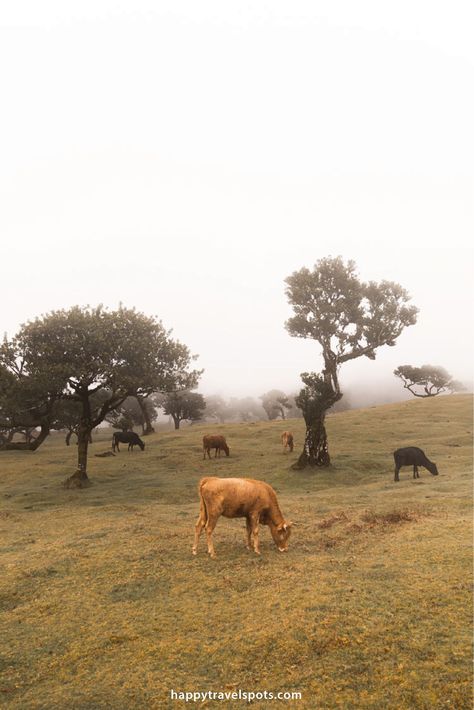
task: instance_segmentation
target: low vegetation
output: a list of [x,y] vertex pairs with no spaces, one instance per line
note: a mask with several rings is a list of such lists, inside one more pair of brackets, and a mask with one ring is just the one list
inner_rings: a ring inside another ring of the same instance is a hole
[[[170,700],[170,691],[301,691],[302,699],[290,707],[360,709],[471,708],[472,563],[471,559],[472,403],[469,395],[453,395],[339,413],[327,417],[333,466],[320,469],[289,470],[301,448],[306,428],[302,419],[213,426],[227,438],[231,456],[203,461],[201,440],[209,424],[147,436],[145,449],[103,458],[93,456],[110,450],[111,432],[104,433],[92,443],[89,473],[93,485],[83,490],[67,490],[60,485],[78,457],[74,446],[65,447],[63,435],[51,435],[37,452],[0,452],[0,562],[3,570],[0,580],[0,701],[10,708],[78,708],[82,710],[184,707],[184,703]],[[287,555],[277,552],[267,528],[261,528],[261,557],[244,549],[244,521],[220,519],[214,534],[217,559],[207,557],[203,539],[197,558],[191,555],[194,524],[198,514],[197,483],[203,475],[246,476],[264,479],[276,489],[283,514],[296,522]],[[415,481],[410,468],[402,468],[399,483],[393,483],[393,449],[410,445],[420,446],[437,465],[441,475],[433,477],[423,468]],[[287,428],[295,434],[295,452],[283,453],[280,435]],[[231,706],[207,700],[205,707]],[[267,708],[271,703],[256,701],[252,707]],[[237,700],[231,707],[247,707]]]

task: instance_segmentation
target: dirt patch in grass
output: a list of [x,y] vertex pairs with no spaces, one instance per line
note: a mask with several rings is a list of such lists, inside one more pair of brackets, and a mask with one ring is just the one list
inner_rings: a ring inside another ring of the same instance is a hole
[[336,523],[343,522],[348,522],[349,519],[345,512],[341,511],[341,512],[334,513],[322,519],[316,526],[320,529],[327,529],[333,527]]
[[361,520],[370,526],[381,525],[394,525],[407,522],[415,522],[419,520],[422,515],[427,515],[418,510],[406,509],[394,509],[396,510],[385,512],[378,512],[371,510],[365,511],[361,516]]

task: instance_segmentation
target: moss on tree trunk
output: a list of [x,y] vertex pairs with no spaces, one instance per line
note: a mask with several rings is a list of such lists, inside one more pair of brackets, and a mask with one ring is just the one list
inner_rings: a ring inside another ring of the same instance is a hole
[[326,416],[323,414],[316,420],[307,425],[303,450],[293,468],[297,470],[305,468],[307,466],[315,466],[322,467],[330,465],[330,458],[326,430],[324,422]]

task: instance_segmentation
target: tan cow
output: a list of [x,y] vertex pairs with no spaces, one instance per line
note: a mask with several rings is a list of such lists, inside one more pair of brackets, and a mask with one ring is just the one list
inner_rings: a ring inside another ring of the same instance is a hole
[[275,491],[270,485],[263,481],[243,478],[228,478],[206,477],[199,482],[200,512],[195,528],[195,534],[193,548],[193,554],[197,555],[197,548],[202,528],[206,529],[208,552],[212,558],[216,556],[212,539],[212,533],[216,525],[218,518],[222,515],[229,518],[245,517],[247,534],[246,541],[247,549],[251,549],[252,541],[255,553],[260,555],[258,533],[260,523],[268,525],[276,545],[281,552],[287,551],[292,522],[285,521],[279,507]]
[[203,438],[203,450],[204,454],[203,458],[205,459],[207,453],[210,460],[210,450],[215,448],[215,457],[220,454],[222,449],[228,457],[230,452],[227,445],[225,437],[221,435],[205,435]]
[[294,447],[294,442],[293,435],[290,431],[286,431],[282,433],[281,438],[283,446],[285,452],[289,447],[289,451],[292,452]]

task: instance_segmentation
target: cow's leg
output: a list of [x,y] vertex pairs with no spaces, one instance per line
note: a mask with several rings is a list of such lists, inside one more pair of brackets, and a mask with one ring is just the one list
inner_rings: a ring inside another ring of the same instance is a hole
[[394,477],[394,481],[397,482],[399,481],[399,474],[400,468],[397,464],[395,467]]
[[259,547],[259,536],[258,538],[259,530],[259,514],[251,516],[251,525],[253,541],[253,545],[255,553],[259,555],[260,554]]
[[418,473],[418,469],[416,463],[413,468],[413,478],[415,479],[419,477]]
[[212,559],[216,557],[216,556],[212,538],[212,533],[216,525],[217,521],[217,517],[208,517],[206,525],[206,534],[207,540],[208,552]]
[[252,545],[252,526],[251,521],[249,517],[246,517],[246,547],[249,551],[250,550]]
[[195,556],[197,553],[197,549],[200,536],[202,531],[205,526],[205,520],[200,512],[200,514],[195,525],[195,530],[194,541],[193,545],[192,552]]

